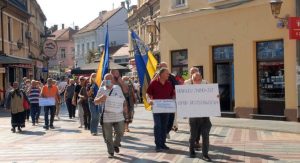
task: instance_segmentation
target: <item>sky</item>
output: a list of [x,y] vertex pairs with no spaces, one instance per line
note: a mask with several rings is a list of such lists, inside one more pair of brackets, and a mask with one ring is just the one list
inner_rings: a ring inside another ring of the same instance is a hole
[[[105,10],[112,10],[114,5],[114,9],[121,6],[121,1],[125,1],[123,0],[37,0],[37,1],[41,7],[47,19],[46,23],[47,27],[51,27],[53,25],[57,24],[59,29],[61,29],[61,24],[65,24],[65,27],[70,27],[79,26],[79,28],[81,28],[93,20],[98,16],[100,11]],[[138,0],[131,0],[131,4],[136,4]]]

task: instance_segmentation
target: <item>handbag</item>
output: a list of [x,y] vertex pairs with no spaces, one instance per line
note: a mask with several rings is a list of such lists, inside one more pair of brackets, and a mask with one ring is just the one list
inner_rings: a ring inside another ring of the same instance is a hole
[[23,107],[25,110],[29,110],[30,108],[30,106],[28,102],[24,97],[23,99]]
[[[102,113],[100,117],[100,123],[102,127],[103,125],[103,121],[105,109],[105,105],[104,105]],[[112,89],[109,94],[109,97],[112,93],[113,89]]]

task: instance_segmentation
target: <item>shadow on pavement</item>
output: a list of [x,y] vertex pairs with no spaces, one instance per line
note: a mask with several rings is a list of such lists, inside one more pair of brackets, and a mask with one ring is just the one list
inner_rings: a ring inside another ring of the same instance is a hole
[[137,163],[140,162],[155,163],[169,163],[165,161],[157,161],[146,159],[140,159],[136,157],[123,154],[118,154],[123,157],[114,156],[116,157],[113,157],[117,160],[121,161],[122,162],[134,162],[132,163],[137,162]]
[[145,132],[131,131],[128,133],[136,134],[147,135],[153,137],[154,137],[154,135],[152,131],[151,133]]
[[38,131],[29,131],[25,130],[23,131],[19,134],[25,135],[29,135],[42,136],[46,134],[46,132]]
[[82,133],[82,131],[80,130],[69,129],[65,129],[59,128],[60,129],[55,129],[55,131],[69,133]]

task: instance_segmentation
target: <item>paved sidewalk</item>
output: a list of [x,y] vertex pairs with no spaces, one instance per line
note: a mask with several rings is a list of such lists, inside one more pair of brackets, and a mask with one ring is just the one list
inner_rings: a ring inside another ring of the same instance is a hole
[[[28,122],[24,132],[15,134],[10,132],[10,117],[3,117],[2,115],[10,115],[2,111],[0,121],[0,162],[45,162],[50,163],[69,162],[76,163],[97,162],[101,163],[106,162],[114,163],[121,162],[130,162],[141,163],[148,162],[152,163],[173,162],[187,163],[192,162],[201,163],[201,152],[197,152],[197,158],[192,159],[188,157],[188,150],[189,128],[187,123],[179,123],[179,132],[171,132],[171,139],[167,141],[167,144],[172,150],[161,153],[156,153],[154,149],[153,125],[151,112],[147,112],[141,107],[137,107],[134,121],[130,128],[131,132],[126,134],[123,140],[120,154],[117,154],[115,159],[107,159],[106,146],[100,133],[99,136],[92,136],[88,131],[78,128],[78,120],[69,120],[65,113],[66,109],[62,109],[63,115],[60,121],[55,121],[55,125],[56,129],[47,131],[42,129],[43,123],[37,126],[33,126]],[[242,128],[237,128],[225,127],[214,125],[210,134],[210,141],[211,147],[209,153],[214,162],[251,162],[255,163],[292,162],[300,162],[300,134],[277,132],[266,130],[258,130]],[[267,124],[269,121],[262,121]],[[240,123],[239,119],[236,123]]]

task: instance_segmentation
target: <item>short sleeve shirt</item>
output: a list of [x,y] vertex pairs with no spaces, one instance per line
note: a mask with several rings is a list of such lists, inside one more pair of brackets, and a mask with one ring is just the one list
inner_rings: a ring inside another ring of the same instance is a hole
[[[103,95],[109,96],[110,92],[111,92],[111,96],[116,96],[125,100],[125,98],[122,91],[121,87],[118,85],[114,85],[112,91],[106,88],[106,86],[103,86],[99,88],[96,98],[98,98]],[[123,112],[119,113],[115,113],[107,111],[104,107],[103,120],[103,122],[106,123],[110,123],[123,121],[125,120],[124,117]],[[102,103],[101,105],[105,107],[104,103],[103,105]],[[123,111],[123,108],[122,109]]]
[[166,81],[164,85],[158,80],[153,80],[150,84],[147,90],[147,94],[148,94],[154,98],[152,99],[172,99],[174,97],[175,93],[173,86],[170,81]]

